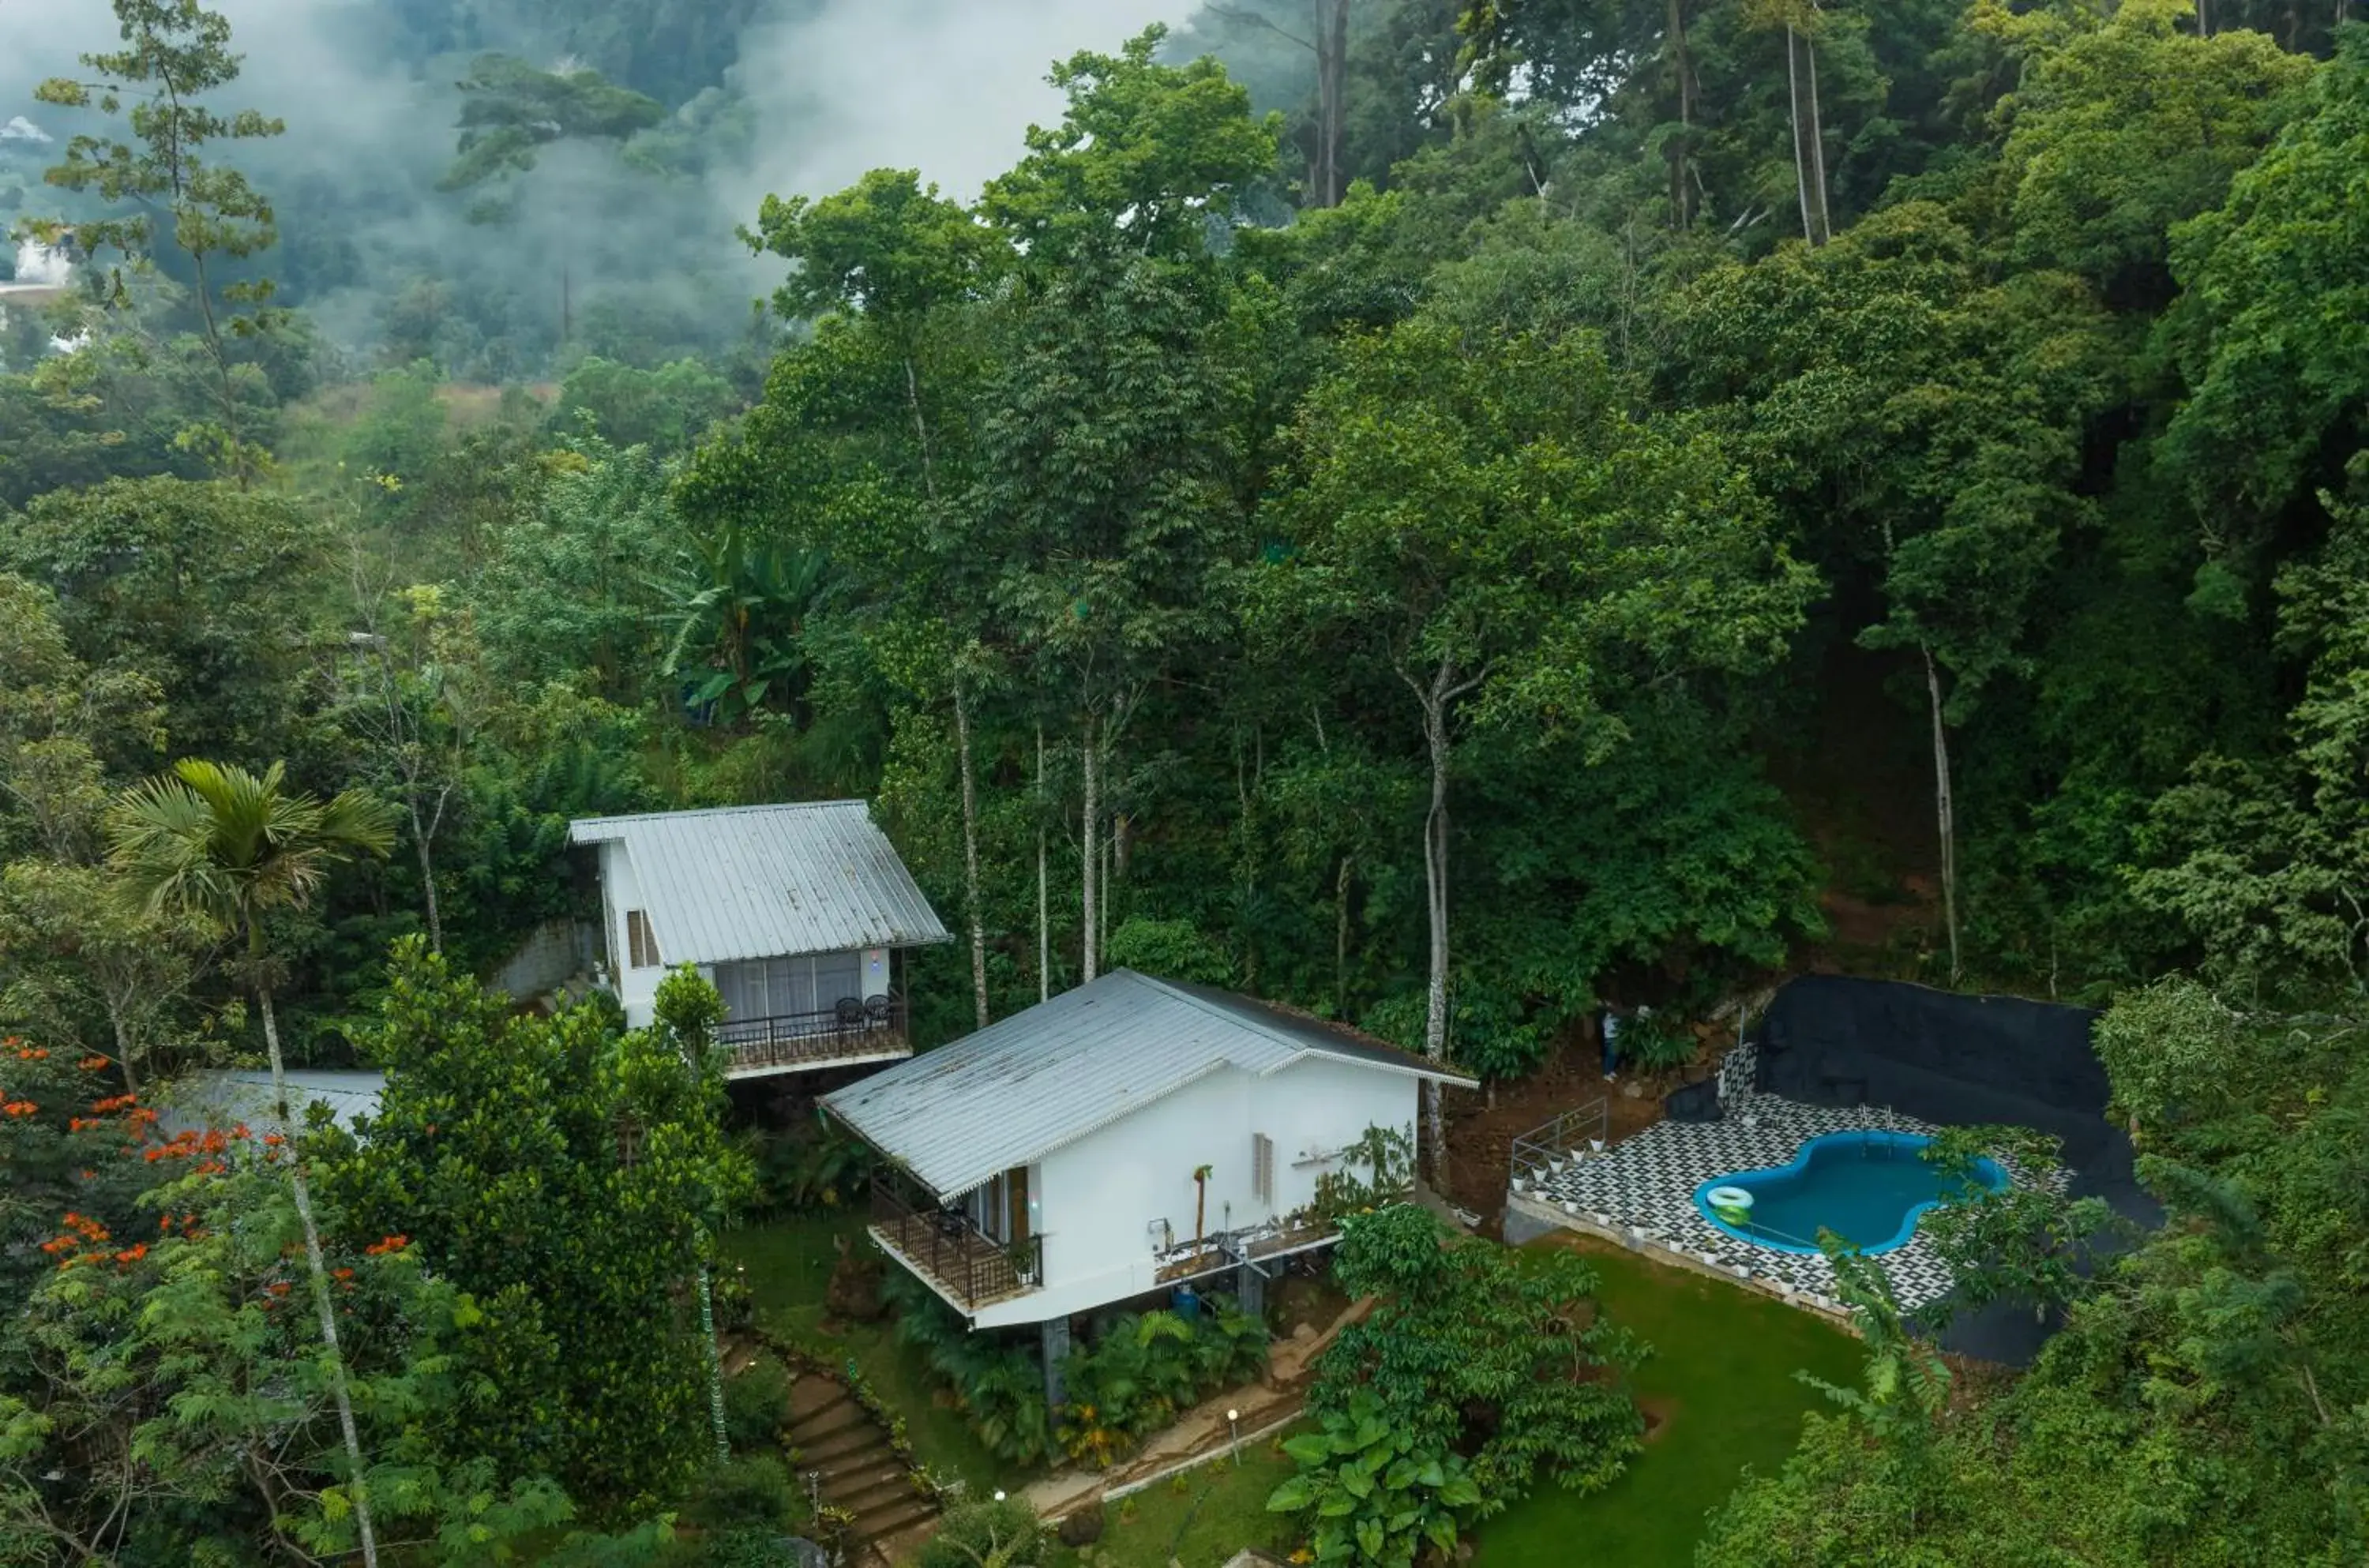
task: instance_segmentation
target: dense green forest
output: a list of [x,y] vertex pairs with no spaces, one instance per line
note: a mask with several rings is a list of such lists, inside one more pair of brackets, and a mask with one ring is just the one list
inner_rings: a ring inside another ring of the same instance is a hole
[[[948,123],[949,168],[879,166],[851,74],[895,77],[929,46],[930,6],[858,22],[824,0],[420,0],[349,6],[113,0],[0,23],[51,80],[0,80],[0,1010],[11,1288],[32,1303],[0,1349],[0,1555],[26,1562],[314,1561],[353,1545],[348,1457],[380,1443],[370,1488],[461,1562],[568,1517],[619,1531],[681,1500],[705,1436],[697,1356],[624,1348],[708,1243],[635,1219],[660,1201],[721,1215],[747,1176],[669,1060],[705,1026],[697,1001],[605,1048],[590,1018],[515,1020],[475,989],[534,927],[580,907],[565,824],[603,811],[864,795],[960,940],[916,964],[911,1003],[933,1042],[1122,965],[1284,998],[1510,1083],[1538,1070],[1608,1002],[1682,1019],[1803,963],[2105,1006],[2100,1045],[2170,1225],[2089,1285],[2033,1372],[1953,1401],[1873,1350],[1870,1387],[1710,1523],[1704,1563],[2340,1563],[2369,1550],[2369,27],[2347,0],[1240,0],[1128,36],[1097,6],[1059,7],[1047,106],[999,168]],[[439,1102],[393,1096],[390,1137],[307,1154],[326,1222],[263,1168],[137,1204],[159,1160],[98,1164],[151,1082],[265,1047],[298,1063],[406,1063],[535,1110],[433,1163]],[[216,1287],[306,1258],[371,1292],[351,1368],[225,1306]],[[511,1257],[521,1195],[477,1201],[508,1139],[541,1139],[548,1184],[582,1181],[581,1227]],[[624,1194],[588,1174],[618,1116],[682,1132]],[[309,1411],[270,1475],[243,1474],[231,1428]],[[154,1450],[136,1486],[83,1470],[135,1426]],[[311,859],[280,868],[235,827],[279,813]],[[496,1413],[532,1381],[559,1436]]]

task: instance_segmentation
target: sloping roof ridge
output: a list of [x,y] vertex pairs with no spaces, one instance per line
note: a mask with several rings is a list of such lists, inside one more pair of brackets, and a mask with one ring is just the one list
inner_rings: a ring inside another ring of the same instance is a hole
[[[1131,969],[1116,971],[1134,976],[1166,994],[1229,1024],[1261,1035],[1291,1053],[1291,1060],[1297,1060],[1318,1048],[1260,1019],[1247,1018],[1217,1006],[1205,998],[1175,982]],[[1243,998],[1250,1002],[1264,1009],[1264,1003],[1253,998]]]
[[1126,970],[1117,972],[1136,974],[1162,990],[1241,1027],[1265,1035],[1292,1051],[1291,1059],[1261,1072],[1262,1077],[1313,1054],[1383,1070],[1435,1076],[1451,1083],[1468,1082],[1447,1066],[1333,1020],[1265,999],[1233,993],[1227,993],[1253,1011],[1300,1023],[1313,1035],[1338,1036],[1341,1049],[1334,1051],[1260,1019],[1247,1018],[1215,1004],[1188,984]]
[[869,815],[869,801],[859,797],[823,800],[748,804],[717,807],[689,808],[576,818],[575,823],[587,826],[635,824],[664,819],[709,818],[740,815],[853,807],[863,808]]

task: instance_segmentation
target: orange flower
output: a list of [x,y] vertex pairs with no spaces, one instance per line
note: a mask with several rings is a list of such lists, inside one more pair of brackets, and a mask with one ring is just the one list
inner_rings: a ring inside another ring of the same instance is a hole
[[141,1260],[146,1256],[149,1248],[144,1242],[120,1252],[115,1256],[120,1266],[127,1266]]
[[340,1281],[352,1279],[356,1270],[349,1266],[342,1266],[332,1271],[333,1276]]
[[110,1065],[109,1058],[101,1055],[95,1055],[79,1059],[76,1066],[83,1070],[89,1071],[104,1070]]
[[23,1100],[16,1100],[0,1106],[0,1113],[5,1113],[7,1116],[19,1118],[38,1114],[39,1106],[34,1103]]
[[282,1144],[285,1140],[282,1135],[275,1132],[266,1134],[264,1141],[267,1146],[275,1148]]

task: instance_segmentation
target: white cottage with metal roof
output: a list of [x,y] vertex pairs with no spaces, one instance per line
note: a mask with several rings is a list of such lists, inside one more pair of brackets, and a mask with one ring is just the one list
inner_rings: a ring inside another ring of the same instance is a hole
[[1328,1243],[1333,1232],[1310,1214],[1320,1176],[1342,1170],[1370,1127],[1413,1133],[1422,1081],[1471,1083],[1423,1059],[1316,1019],[1230,993],[1120,970],[823,1097],[824,1108],[888,1159],[891,1168],[876,1185],[873,1234],[887,1252],[981,1328],[1044,1323],[1050,1363],[1071,1315],[1219,1275],[1248,1295],[1283,1255]]
[[863,801],[833,801],[587,818],[570,823],[570,843],[597,849],[610,982],[633,1025],[649,1024],[658,984],[670,967],[688,961],[718,988],[727,1010],[717,1040],[730,1051],[727,1075],[738,1078],[898,1059],[910,1055],[899,954],[951,938]]

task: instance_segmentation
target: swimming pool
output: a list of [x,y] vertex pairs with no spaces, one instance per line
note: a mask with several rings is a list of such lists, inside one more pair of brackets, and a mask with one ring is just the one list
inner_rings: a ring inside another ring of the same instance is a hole
[[[1909,1242],[1921,1214],[1955,1195],[1941,1171],[1921,1156],[1933,1141],[1929,1136],[1857,1129],[1806,1140],[1785,1165],[1725,1175],[1702,1184],[1694,1192],[1695,1207],[1709,1223],[1728,1234],[1768,1249],[1816,1254],[1819,1230],[1830,1230],[1869,1254],[1894,1250]],[[1716,1211],[1709,1195],[1721,1187],[1740,1188],[1752,1196],[1748,1220],[1734,1224]],[[1972,1180],[1994,1192],[2010,1185],[2007,1171],[1987,1158],[1977,1161]]]

